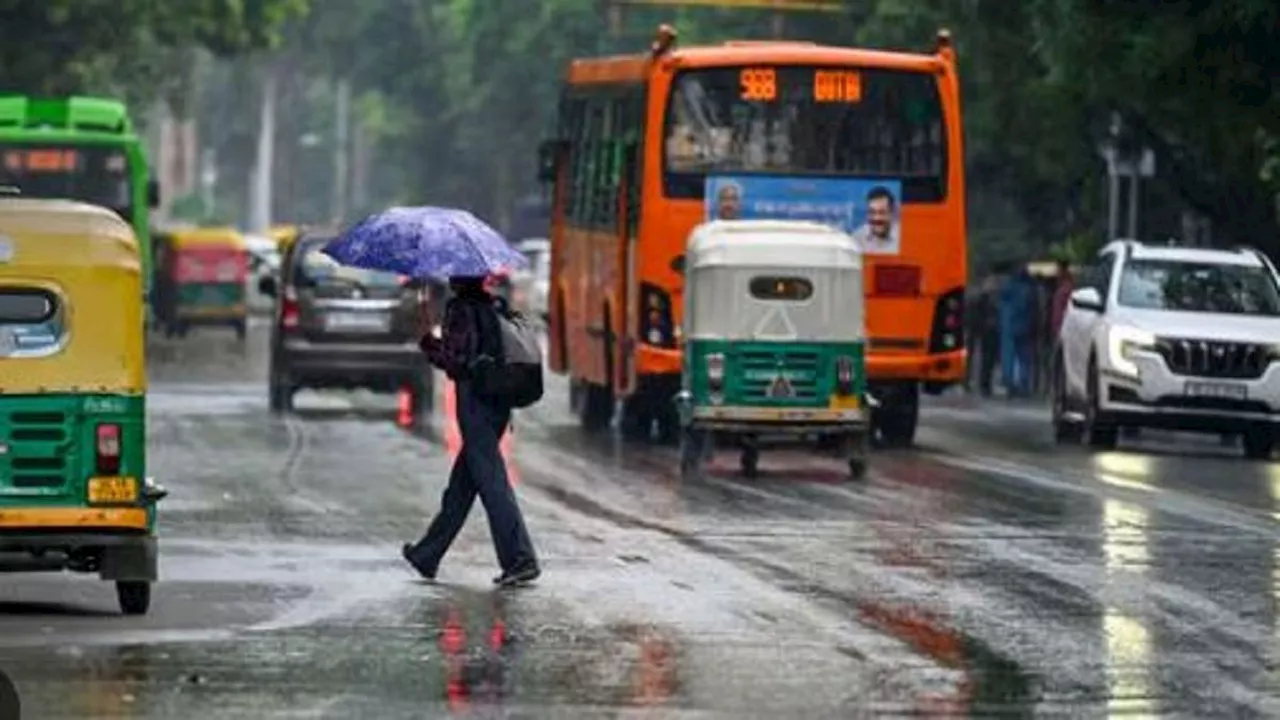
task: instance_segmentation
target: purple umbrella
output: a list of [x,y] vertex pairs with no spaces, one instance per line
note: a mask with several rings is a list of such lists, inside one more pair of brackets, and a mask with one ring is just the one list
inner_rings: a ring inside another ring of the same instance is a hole
[[341,264],[369,270],[388,272],[416,278],[484,277],[506,269],[524,267],[527,263],[525,256],[511,247],[500,233],[467,211],[450,208],[423,206],[419,207],[397,207],[369,216],[326,245],[323,252]]

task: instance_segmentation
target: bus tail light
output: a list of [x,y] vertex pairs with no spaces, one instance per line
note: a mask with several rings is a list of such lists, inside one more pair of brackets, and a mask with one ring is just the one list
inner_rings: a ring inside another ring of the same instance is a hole
[[101,424],[96,427],[95,460],[95,474],[102,476],[113,476],[119,474],[121,462],[121,430],[119,424]]
[[709,389],[713,392],[719,393],[723,388],[725,365],[725,358],[723,354],[719,353],[711,353],[705,356],[705,360]]
[[964,318],[964,288],[957,288],[939,297],[936,305],[932,330],[930,338],[930,353],[951,352],[965,347]]
[[853,392],[853,359],[848,356],[841,356],[836,359],[837,382],[837,393],[840,395],[851,395]]
[[300,321],[300,310],[296,293],[292,288],[287,288],[281,302],[281,326],[285,329],[293,330],[299,327]]
[[875,295],[886,296],[918,296],[921,292],[921,280],[922,276],[920,267],[912,265],[876,265],[873,272],[873,291]]
[[648,283],[641,283],[639,290],[641,310],[641,341],[647,344],[664,348],[675,348],[677,344],[677,334],[674,321],[674,314],[670,294],[655,285]]

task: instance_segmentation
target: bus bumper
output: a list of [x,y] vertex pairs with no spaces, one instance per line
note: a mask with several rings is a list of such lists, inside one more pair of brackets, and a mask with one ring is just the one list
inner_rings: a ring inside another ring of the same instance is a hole
[[967,350],[961,349],[953,352],[923,355],[896,355],[868,354],[866,358],[866,370],[868,379],[872,381],[900,381],[909,380],[927,383],[948,384],[961,382],[965,378],[967,365]]

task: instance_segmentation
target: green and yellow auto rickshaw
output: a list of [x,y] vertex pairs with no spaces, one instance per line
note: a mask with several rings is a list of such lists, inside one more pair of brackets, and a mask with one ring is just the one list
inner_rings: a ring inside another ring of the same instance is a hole
[[249,256],[248,247],[241,233],[232,228],[194,228],[157,233],[156,252],[156,277],[153,285],[157,319],[168,336],[185,336],[193,326],[230,326],[242,340],[247,332]]
[[683,387],[677,399],[682,423],[681,469],[684,476],[697,475],[715,445],[737,446],[741,451],[741,469],[746,476],[757,475],[760,447],[771,441],[839,446],[855,479],[865,473],[869,443],[869,425],[864,366],[864,307],[862,257],[852,237],[840,231],[817,223],[794,221],[735,220],[704,223],[692,232],[684,258]]
[[120,607],[127,615],[147,612],[157,571],[156,504],[165,494],[146,477],[144,312],[142,270],[138,245],[131,228],[109,209],[68,201],[0,198],[0,572],[68,570],[97,573],[102,579],[115,582]]

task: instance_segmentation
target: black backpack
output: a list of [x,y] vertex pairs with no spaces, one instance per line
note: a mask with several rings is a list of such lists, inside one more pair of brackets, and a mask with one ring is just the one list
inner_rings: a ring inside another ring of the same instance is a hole
[[491,305],[476,304],[476,315],[481,337],[480,355],[472,366],[472,381],[476,392],[502,406],[510,408],[525,408],[538,402],[544,394],[542,362],[543,358],[536,330],[524,315],[511,309],[504,300],[498,299]]

